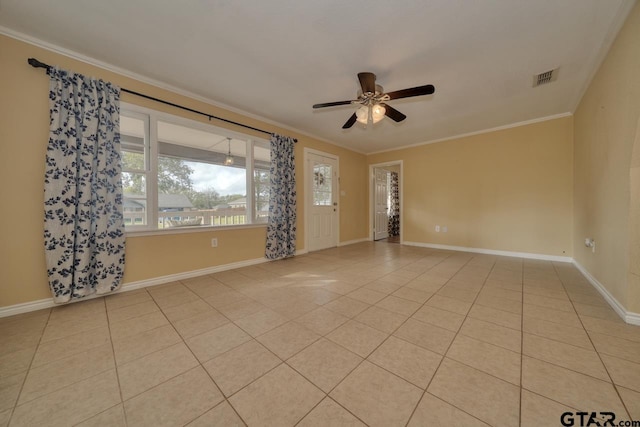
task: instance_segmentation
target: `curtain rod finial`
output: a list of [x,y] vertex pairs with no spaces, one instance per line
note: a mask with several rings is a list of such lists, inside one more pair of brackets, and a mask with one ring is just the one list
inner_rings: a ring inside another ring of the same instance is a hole
[[49,65],[42,62],[34,58],[28,58],[28,62],[32,67],[39,68],[44,68],[49,69],[50,67]]

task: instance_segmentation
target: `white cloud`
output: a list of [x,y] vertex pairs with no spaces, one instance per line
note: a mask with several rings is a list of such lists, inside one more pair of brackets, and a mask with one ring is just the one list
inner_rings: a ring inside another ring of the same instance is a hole
[[186,162],[193,170],[191,177],[195,190],[199,191],[211,188],[215,189],[220,195],[239,194],[246,195],[246,170],[242,168],[215,165],[193,162]]

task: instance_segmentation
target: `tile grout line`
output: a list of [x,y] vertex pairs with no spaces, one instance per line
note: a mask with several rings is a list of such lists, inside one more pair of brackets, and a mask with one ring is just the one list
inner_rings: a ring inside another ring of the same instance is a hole
[[[52,394],[63,389],[67,388],[86,380],[93,378],[110,370],[112,368],[109,368],[102,371],[98,371],[91,374],[85,378],[72,382],[64,386],[52,391],[42,395],[33,398],[27,401],[20,405],[16,405],[16,407],[29,403]],[[65,357],[42,365],[32,369],[37,369],[45,366],[51,363],[56,363],[83,353],[97,348],[98,347],[93,347],[88,350]],[[30,367],[28,372],[31,372],[31,367]],[[104,412],[103,410],[99,413]]]
[[[363,357],[356,353],[350,350],[338,343],[326,337],[326,335],[321,337],[340,347],[351,353],[355,354],[362,359],[359,363],[344,376],[337,384],[333,386],[329,392],[326,392],[326,397],[337,403],[341,407],[351,414],[366,425],[368,424],[362,420],[355,414],[338,402],[332,398],[331,399],[330,393],[334,390],[350,375],[360,366],[366,361],[377,366],[378,365],[370,361],[368,361],[368,357],[372,354],[388,340],[393,334],[396,331],[405,323],[411,318],[410,316],[403,322],[392,332],[378,345],[365,357]],[[441,263],[455,255],[456,254],[451,254],[444,258],[437,263],[432,266],[427,270],[425,272],[430,270]],[[382,368],[387,372],[404,381],[415,386],[414,384],[401,377],[394,373],[389,371],[386,369]],[[316,385],[305,376],[293,367],[286,363],[286,360],[284,363],[292,369],[293,369],[302,376],[309,381],[318,388]],[[322,400],[316,405],[300,419],[296,425],[304,419],[313,409],[320,404]],[[420,309],[429,300],[427,299],[416,311]],[[471,259],[469,259],[458,271],[464,267]],[[442,285],[439,289],[445,285],[448,281]],[[367,285],[365,284],[360,287],[359,289]],[[407,422],[411,419],[410,415]],[[354,320],[355,316],[354,317],[349,320]],[[372,307],[374,305],[368,304]],[[323,392],[325,390],[319,389]],[[288,360],[294,356],[291,356]],[[331,333],[330,331],[327,335]],[[304,350],[303,348],[300,352]],[[360,321],[359,323],[363,324]],[[365,309],[363,312],[367,310]],[[420,401],[419,399],[418,405]],[[346,323],[349,321],[345,322]],[[364,325],[367,326],[369,325]],[[374,329],[376,328],[371,328]]]
[[[157,303],[153,295],[150,293],[151,298],[167,321],[179,337],[182,343],[188,350],[192,355],[198,364],[198,367],[202,368],[207,375],[212,381],[217,390],[218,390],[223,398],[224,400],[215,405],[188,422],[191,422],[203,415],[207,412],[216,407],[223,402],[227,402],[232,408],[246,426],[246,422],[240,416],[235,409],[230,403],[225,395],[206,369],[203,364],[200,360],[193,352],[189,346],[186,342],[184,338],[175,328],[175,327],[171,321],[166,315],[161,307]],[[191,368],[163,381],[162,382],[151,387],[136,395],[129,398],[128,400],[130,400],[171,380],[178,377],[191,370],[196,368]],[[230,319],[213,307],[206,301],[194,292],[195,295],[197,295],[199,299],[203,301],[210,306],[228,320],[233,323]],[[155,351],[139,358],[134,360],[138,360],[151,354],[156,353],[170,347],[176,344],[171,344],[173,345]],[[184,285],[181,281],[177,281],[181,284],[187,288],[191,292],[193,292],[187,285]],[[228,350],[228,352],[238,347],[238,345],[232,349]],[[209,332],[208,330],[202,334]],[[203,335],[199,334],[195,336]],[[218,329],[215,328],[211,330]],[[188,304],[188,302],[184,304]],[[126,362],[128,363],[132,361]],[[126,410],[125,413],[126,418]]]
[[294,427],[298,426],[303,420],[325,400],[328,399],[330,400],[350,414],[359,421],[366,426],[370,426],[367,423],[352,412],[347,408],[346,408],[334,399],[330,397],[328,392],[323,399],[322,399],[315,405],[309,411],[303,415],[303,417],[294,424]]
[[[629,420],[633,419],[627,406],[619,392],[618,386],[614,381],[610,373],[608,368],[602,359],[601,355],[584,325],[582,319],[576,309],[573,301],[569,298],[571,304],[577,317],[585,332],[598,357],[605,371],[609,377],[611,385],[612,385],[620,402],[625,410],[629,419]],[[556,265],[552,263],[554,270],[560,281],[566,294],[566,289],[565,284],[563,279],[558,272]]]
[[[220,403],[225,402],[231,407],[245,425],[248,425],[243,418],[237,412],[235,408],[231,405],[226,396],[211,375],[203,365],[199,358],[193,353],[193,351],[179,332],[175,328],[175,327],[171,321],[166,315],[162,309],[157,303],[152,293],[150,296],[159,309],[162,314],[171,326],[180,339],[182,344],[184,345],[197,362],[197,366],[186,370],[144,391],[136,396],[138,396],[184,374],[198,367],[202,369],[211,380],[223,399],[222,401],[199,414],[193,419],[184,424],[185,425],[193,421],[219,405]],[[189,287],[178,281],[182,285],[186,287],[190,292],[194,292]],[[221,312],[219,313],[232,323],[234,323],[226,316]],[[207,301],[206,301],[196,294],[199,298],[209,305]],[[134,399],[135,395],[129,399]],[[217,311],[213,306],[212,308]],[[126,410],[125,412],[125,418],[126,416]],[[237,345],[234,349],[238,347]]]
[[[456,336],[461,335],[466,337],[483,343],[491,346],[496,347],[503,349],[512,353],[521,354],[521,360],[524,355],[523,351],[523,341],[524,331],[521,332],[521,352],[519,353],[511,349],[486,341],[482,339],[465,334],[460,328]],[[533,359],[558,367],[587,376],[600,381],[606,381],[602,379],[586,373],[578,371],[574,369],[559,365],[555,363],[544,360],[533,356],[527,355],[527,357]],[[467,364],[456,359],[452,359],[459,363],[468,367],[482,372],[499,380],[513,384],[513,383],[504,379]],[[484,320],[471,317],[470,318],[483,321],[489,323],[509,329],[514,331],[518,331],[518,330]],[[562,343],[562,341],[555,340],[544,336],[531,333],[527,332],[527,334],[533,335],[539,337],[550,340],[555,342]],[[414,320],[434,326],[438,327],[440,326],[418,319],[414,319]],[[591,351],[582,347],[576,346],[572,344],[564,344],[572,346],[577,349]],[[451,332],[455,332],[448,329],[440,327],[440,328],[445,329]],[[408,342],[402,338],[396,337],[398,339]],[[521,324],[523,323],[524,317],[523,315],[522,318]],[[458,313],[448,311],[451,313]],[[620,358],[616,356],[612,357]],[[621,358],[619,359],[628,360]],[[527,389],[526,389],[528,391],[532,391]]]
[[[604,351],[598,351],[598,353],[602,353],[603,355],[607,356],[626,361],[632,363],[640,365],[640,362],[638,362],[634,360],[632,360],[625,355],[619,355],[607,353],[605,347]],[[629,340],[625,340],[634,344],[640,344],[640,342],[633,341]],[[596,332],[592,332],[592,333],[606,336],[606,335]],[[614,337],[612,337],[620,340],[624,340],[623,338]],[[586,335],[590,335],[589,331]]]
[[[102,371],[94,372],[85,378],[75,381],[48,393],[35,397],[30,400],[25,402],[21,405],[16,405],[22,392],[22,387],[15,406],[15,407],[24,405],[57,392],[64,389],[102,374],[110,370],[110,368]],[[37,369],[48,365],[49,364],[59,362],[64,360],[94,349],[100,346],[96,346],[85,350],[44,364],[32,369]],[[57,339],[62,339],[83,333],[92,331],[92,330],[101,328],[100,327],[91,329],[87,331],[83,331],[63,337]],[[49,318],[42,332],[41,337],[44,336],[44,332],[49,323]],[[27,375],[31,372],[33,361],[33,359],[27,371]],[[93,414],[84,420],[79,421],[82,422],[104,411],[102,411],[96,414]],[[26,375],[23,385],[26,384]],[[104,298],[102,298],[103,302],[103,308],[104,306]],[[42,344],[54,341],[56,340],[52,340]],[[105,308],[105,317],[106,315],[106,306]],[[100,301],[96,299],[92,301]],[[35,360],[35,352],[33,358]],[[105,411],[113,407],[105,409]],[[38,347],[39,349],[40,344],[39,342]]]
[[[225,402],[231,407],[234,412],[245,425],[248,425],[229,400],[231,398],[254,382],[263,377],[285,363],[282,359],[263,344],[247,331],[243,329],[221,311],[211,305],[208,301],[196,294],[202,300],[210,306],[217,312],[228,320],[232,324],[239,328],[251,338],[251,339],[243,343],[215,356],[203,362],[195,355],[180,333],[176,331],[185,345],[196,359],[199,365],[206,373],[220,392],[223,398],[223,402]],[[204,364],[214,359],[230,352],[251,341],[255,341],[259,345],[275,356],[275,357],[281,361],[275,366],[254,379],[250,382],[228,396],[223,392],[209,372],[204,366]],[[242,293],[246,297],[266,308],[273,310],[260,302],[233,288],[221,281],[215,278],[213,279],[230,288],[234,291]],[[285,324],[294,321],[287,318],[287,322],[284,323],[257,336],[261,336]],[[194,336],[194,337],[202,335],[218,328],[214,328],[210,330]],[[208,409],[205,413],[220,405],[222,401],[213,407]],[[203,415],[204,413],[199,415],[189,422],[191,422]],[[186,287],[193,292],[193,290],[187,285],[181,282]],[[173,323],[167,318],[167,319],[173,327]]]
[[122,406],[122,411],[124,416],[125,426],[128,426],[127,414],[124,406],[124,402],[118,369],[118,365],[115,353],[115,348],[113,343],[113,339],[111,333],[111,324],[109,321],[109,310],[107,309],[106,298],[104,298],[105,311],[107,318],[107,325],[109,332],[109,340],[111,347],[116,376],[120,398],[120,403]]
[[521,287],[522,291],[521,310],[521,328],[520,339],[521,343],[520,350],[520,375],[519,398],[519,426],[522,427],[522,411],[523,377],[523,370],[524,348],[524,317],[525,319],[524,310],[524,286],[525,266],[524,259],[522,259],[521,264]]
[[[267,347],[264,344],[257,340],[257,337],[264,335],[273,330],[283,325],[280,325],[255,337],[252,336],[252,340],[256,341],[260,345],[273,354],[277,358],[282,362],[270,369],[230,395],[228,397],[223,394],[226,400],[234,396],[253,383],[257,381],[282,365],[286,365],[290,369],[291,369],[300,375],[317,389],[324,393],[324,397],[297,421],[296,425],[298,424],[311,412],[323,401],[327,398],[330,399],[366,425],[366,423],[346,408],[337,402],[329,396],[329,392],[325,392],[321,389],[312,381],[308,378],[302,373],[286,362],[305,350],[309,347],[322,339],[328,340],[328,341],[340,346],[339,344],[335,343],[331,340],[325,337],[334,330],[339,328],[341,325],[338,326],[324,335],[319,334],[296,321],[298,319],[304,316],[309,313],[305,313],[293,319],[288,319],[284,324],[292,322],[305,328],[310,330],[310,331],[319,335],[319,338],[315,340],[298,351],[284,360],[274,353]],[[373,281],[373,280],[359,286],[356,290],[362,288]],[[359,363],[355,368],[348,373],[345,377],[347,376],[361,364]],[[359,357],[361,357],[350,350],[344,349],[354,354]],[[235,410],[231,402],[228,402],[231,407]],[[343,323],[347,323],[349,320],[353,320],[353,318],[347,318],[350,319]],[[341,295],[342,298],[347,295]],[[319,306],[320,309],[324,304]],[[363,362],[365,359],[363,357]]]
[[52,308],[50,308],[47,316],[47,320],[41,332],[40,337],[37,344],[28,366],[25,372],[25,376],[23,380],[17,397],[15,402],[12,406],[10,415],[7,422],[7,426],[10,425],[14,415],[24,388],[24,386],[31,370],[32,365],[39,348],[47,326],[51,318]]
[[[330,334],[333,330],[324,335],[319,339],[323,339],[323,338],[327,340],[333,344],[338,346],[344,349],[349,352],[354,354],[362,359],[359,363],[344,376],[342,380],[337,383],[329,392],[326,392],[326,397],[327,397],[331,398],[331,400],[335,401],[335,400],[330,397],[329,395],[339,384],[343,382],[346,377],[347,377],[361,365],[367,358],[370,355],[385,342],[392,334],[396,330],[402,326],[409,318],[408,318],[400,325],[390,334],[375,348],[365,357],[363,357],[349,349],[348,349],[340,344],[326,337],[326,335]],[[284,362],[285,364],[305,378],[307,380],[316,387],[317,387],[313,382],[308,379],[305,375],[301,373],[292,366],[290,365],[285,361]],[[447,259],[454,255],[452,254],[444,258],[437,263],[435,264],[427,270],[425,272],[429,270],[439,264],[443,262]],[[336,401],[336,403],[343,408],[360,420],[360,418],[358,417],[338,402]],[[352,318],[349,318],[349,320],[341,325],[335,328],[333,329],[337,329],[346,323],[351,320],[358,322],[354,319],[357,315]],[[301,350],[297,353],[296,354],[300,353],[313,344],[313,343],[307,346]],[[393,373],[390,373],[405,381],[409,382],[403,378],[400,377]],[[358,289],[363,288],[368,283],[366,283],[361,285]],[[299,422],[307,416],[311,411],[309,411]],[[295,355],[291,356],[286,360],[289,360],[295,356]],[[374,305],[366,303],[364,303],[371,307]],[[320,389],[323,393],[325,391],[321,389]],[[367,282],[370,283],[374,280]],[[362,311],[362,312],[366,311],[366,309]],[[320,340],[316,340],[314,343],[318,341]],[[366,326],[370,327],[371,326],[365,325]]]
[[[451,346],[455,340],[464,322],[468,316],[470,310],[485,284],[487,279],[493,270],[496,262],[494,261],[491,268],[484,281],[482,286],[479,290],[464,318],[463,322],[458,330],[454,335],[449,344],[444,352],[440,361],[434,372],[412,411],[405,425],[408,426],[423,398],[426,393],[432,394],[427,391],[440,368]],[[472,261],[477,255],[473,255],[450,277],[453,277]],[[472,414],[448,402],[445,402],[448,404],[476,419],[484,422]],[[444,287],[452,279],[450,278],[431,296],[436,295],[438,291]],[[431,297],[419,308],[421,309],[431,298]],[[439,397],[434,395],[435,397],[439,398]]]

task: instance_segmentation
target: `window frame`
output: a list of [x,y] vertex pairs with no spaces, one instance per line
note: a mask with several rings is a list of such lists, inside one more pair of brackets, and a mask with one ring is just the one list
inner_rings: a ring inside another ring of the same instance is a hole
[[[137,170],[122,169],[123,172],[128,172],[144,174],[146,182],[146,201],[147,205],[146,214],[147,225],[135,225],[135,221],[130,225],[126,226],[125,233],[129,236],[178,234],[209,231],[221,229],[228,230],[233,229],[262,228],[266,227],[267,222],[256,222],[258,212],[255,207],[254,162],[254,148],[257,143],[268,147],[270,143],[269,139],[231,130],[211,124],[148,108],[129,103],[121,102],[120,107],[120,115],[145,121],[144,151],[145,167],[143,171]],[[159,157],[158,134],[158,122],[163,122],[179,126],[187,127],[206,132],[210,132],[223,136],[245,141],[246,145],[245,168],[246,190],[246,223],[231,225],[204,225],[189,227],[165,228],[158,228],[158,169]]]

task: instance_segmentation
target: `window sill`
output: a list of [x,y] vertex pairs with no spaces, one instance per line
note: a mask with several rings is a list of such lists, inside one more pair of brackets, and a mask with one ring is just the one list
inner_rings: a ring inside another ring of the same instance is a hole
[[164,235],[181,234],[198,233],[218,231],[224,231],[242,229],[262,228],[266,228],[267,224],[263,223],[258,224],[227,225],[219,226],[205,226],[185,227],[181,227],[165,229],[132,230],[125,231],[126,237],[138,237],[149,236]]

